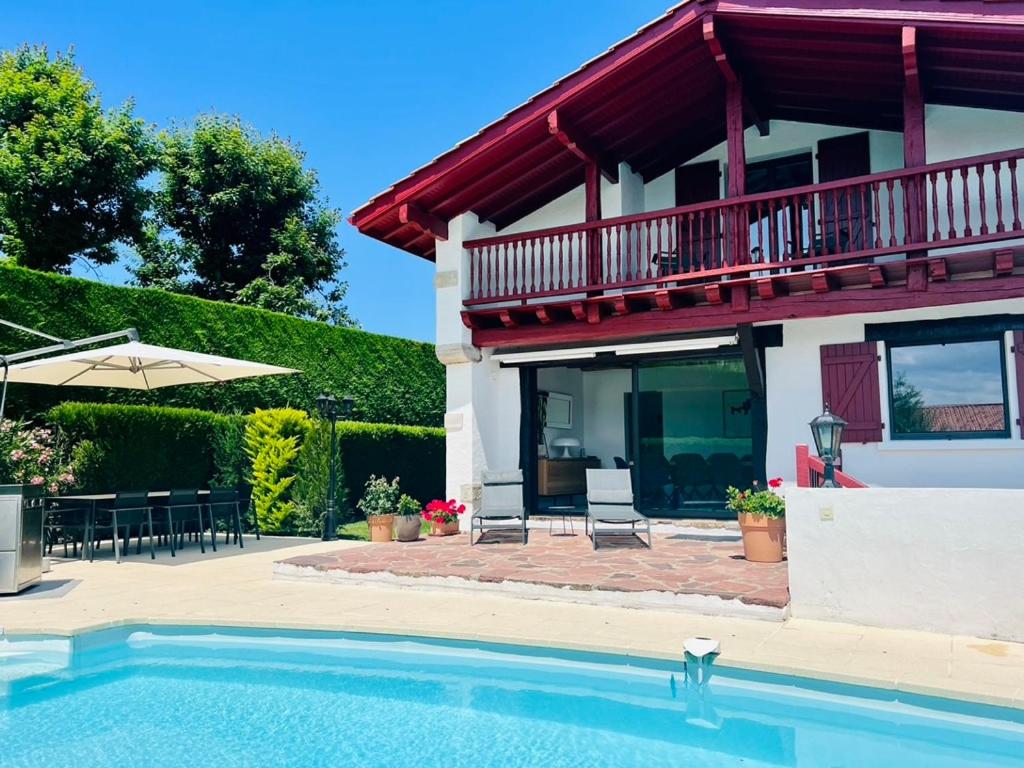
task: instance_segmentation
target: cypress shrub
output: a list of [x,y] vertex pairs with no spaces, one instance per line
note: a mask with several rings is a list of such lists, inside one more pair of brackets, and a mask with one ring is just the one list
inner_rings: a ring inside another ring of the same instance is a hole
[[[327,325],[263,310],[183,296],[152,289],[120,287],[25,269],[0,261],[0,316],[63,338],[73,339],[135,327],[147,343],[257,361],[302,370],[302,375],[263,377],[219,384],[179,386],[147,392],[112,389],[10,385],[9,415],[36,418],[58,402],[70,400],[195,408],[222,413],[248,413],[258,408],[294,407],[312,410],[315,397],[322,391],[356,398],[356,416],[364,422],[441,426],[445,407],[444,369],[435,357],[433,345]],[[0,350],[11,351],[36,346],[32,338],[0,326]]]

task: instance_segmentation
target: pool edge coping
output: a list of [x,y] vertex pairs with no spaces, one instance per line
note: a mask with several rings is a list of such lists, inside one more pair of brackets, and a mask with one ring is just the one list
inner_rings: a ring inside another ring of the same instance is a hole
[[[40,636],[59,637],[74,637],[88,633],[136,625],[196,627],[203,626],[242,629],[341,632],[398,637],[477,642],[608,655],[626,659],[633,658],[660,661],[679,661],[679,654],[649,649],[638,649],[567,640],[553,641],[545,638],[523,637],[511,638],[497,634],[456,632],[429,629],[403,630],[370,625],[279,621],[211,620],[207,618],[133,618],[121,618],[81,625],[72,629],[22,628],[10,631],[0,627],[0,638]],[[1012,693],[1005,695],[949,686],[945,687],[901,680],[891,677],[851,674],[806,666],[765,663],[739,658],[731,658],[724,652],[714,661],[718,666],[741,671],[789,676],[808,680],[856,686],[1024,711],[1024,689],[1011,689]]]

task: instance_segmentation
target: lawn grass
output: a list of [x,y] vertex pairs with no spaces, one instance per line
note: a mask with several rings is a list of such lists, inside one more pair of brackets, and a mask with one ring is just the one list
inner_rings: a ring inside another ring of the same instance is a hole
[[[365,520],[361,520],[338,527],[338,537],[341,539],[352,540],[369,541],[369,531],[368,524]],[[430,531],[430,523],[424,520],[421,525],[421,532],[425,535]]]

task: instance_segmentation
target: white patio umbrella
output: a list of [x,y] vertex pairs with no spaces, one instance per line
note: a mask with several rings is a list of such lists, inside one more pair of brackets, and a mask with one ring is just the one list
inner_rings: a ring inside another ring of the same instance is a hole
[[134,341],[47,358],[16,363],[9,366],[8,381],[15,383],[28,383],[61,386],[92,386],[147,390],[174,385],[222,382],[241,378],[299,373],[297,370],[254,362],[157,346]]

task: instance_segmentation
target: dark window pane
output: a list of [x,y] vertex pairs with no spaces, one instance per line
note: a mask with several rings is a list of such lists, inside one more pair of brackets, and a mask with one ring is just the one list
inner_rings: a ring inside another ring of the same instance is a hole
[[998,340],[967,342],[890,348],[891,372],[890,378],[893,432],[898,435],[919,434],[936,434],[1005,433],[1007,429],[1006,408],[1004,396],[1002,346]]

